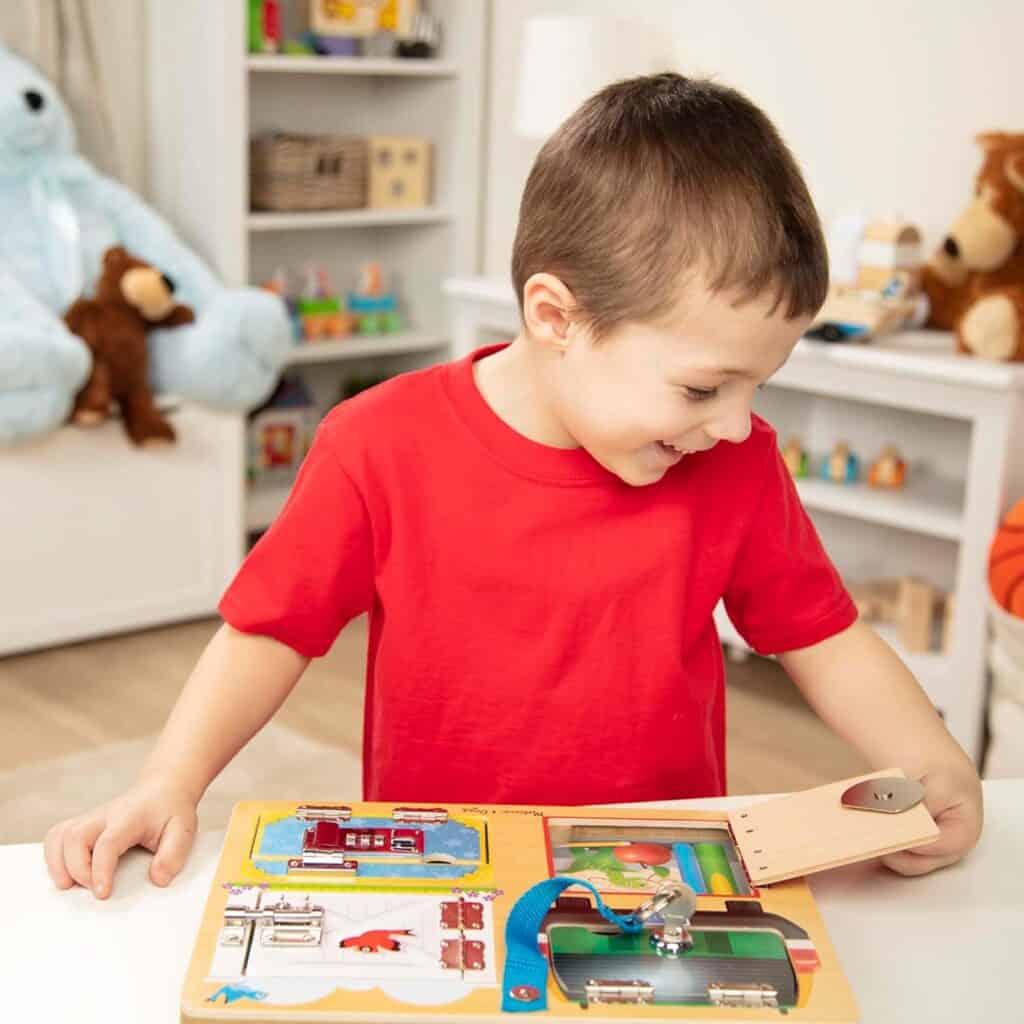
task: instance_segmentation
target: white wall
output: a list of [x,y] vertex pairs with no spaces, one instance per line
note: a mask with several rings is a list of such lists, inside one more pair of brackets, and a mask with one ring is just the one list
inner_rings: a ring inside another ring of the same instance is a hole
[[969,196],[980,153],[972,140],[978,132],[995,129],[1024,131],[1024,4],[1019,0],[859,0],[855,4],[831,0],[654,0],[630,6],[614,0],[495,0],[489,153],[485,227],[485,269],[488,274],[507,277],[521,190],[539,145],[512,134],[522,25],[529,15],[543,13],[594,13],[636,18],[665,34],[676,60],[673,69],[685,74],[707,74],[744,92],[772,118],[801,165],[825,223],[842,211],[861,204],[872,217],[900,214],[920,225],[931,248]]

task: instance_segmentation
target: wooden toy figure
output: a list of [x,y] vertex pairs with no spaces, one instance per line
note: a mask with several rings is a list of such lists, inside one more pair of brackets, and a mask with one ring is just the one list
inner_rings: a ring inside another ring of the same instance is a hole
[[831,453],[822,463],[821,474],[824,479],[838,482],[853,483],[859,479],[860,471],[859,460],[857,456],[850,452],[848,442],[840,441],[834,447]]
[[359,333],[366,334],[394,333],[402,329],[403,321],[398,309],[397,299],[394,293],[384,290],[381,268],[375,261],[361,267],[359,289],[348,294],[348,308],[357,320]]
[[871,464],[868,474],[868,483],[873,487],[899,489],[904,485],[906,478],[906,464],[895,445],[886,445],[882,449],[877,459]]
[[297,301],[297,307],[303,326],[303,335],[307,341],[336,340],[344,337],[351,333],[355,325],[355,318],[345,311],[340,300],[332,291],[326,269],[310,263],[305,269],[305,281],[301,297]]
[[808,476],[809,469],[807,452],[798,438],[791,438],[786,443],[782,450],[783,461],[794,478],[800,478]]

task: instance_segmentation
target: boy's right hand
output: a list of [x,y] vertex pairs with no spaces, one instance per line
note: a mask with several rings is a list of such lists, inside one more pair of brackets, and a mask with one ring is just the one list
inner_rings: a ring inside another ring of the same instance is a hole
[[44,839],[44,852],[49,873],[57,889],[68,889],[76,883],[91,890],[96,898],[105,899],[110,895],[115,868],[120,857],[133,846],[141,846],[154,854],[149,870],[150,881],[159,886],[166,886],[181,871],[193,843],[197,826],[196,799],[186,790],[162,778],[152,777],[141,781],[119,797],[91,811],[53,826]]

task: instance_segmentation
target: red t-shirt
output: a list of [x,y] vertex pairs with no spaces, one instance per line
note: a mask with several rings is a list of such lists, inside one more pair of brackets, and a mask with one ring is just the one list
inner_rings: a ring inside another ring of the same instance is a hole
[[771,428],[756,417],[748,440],[688,456],[652,486],[629,487],[583,452],[543,446],[520,435],[496,416],[476,388],[471,364],[495,346],[456,362],[399,376],[340,405],[324,419],[283,511],[248,556],[219,606],[225,620],[241,631],[271,636],[308,656],[323,655],[351,617],[369,611],[370,632],[364,718],[364,800],[576,804],[721,795],[725,789],[724,672],[712,611],[723,595],[733,622],[755,649],[768,654],[817,643],[853,623],[857,613],[797,497]]

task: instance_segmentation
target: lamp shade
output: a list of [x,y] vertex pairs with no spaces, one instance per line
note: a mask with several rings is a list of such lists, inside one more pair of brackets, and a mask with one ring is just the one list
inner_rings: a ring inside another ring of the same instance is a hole
[[590,16],[538,16],[527,20],[524,29],[516,118],[516,131],[520,136],[542,139],[550,135],[584,100],[604,86],[619,79],[650,73],[657,69],[658,56],[654,34],[636,22]]

